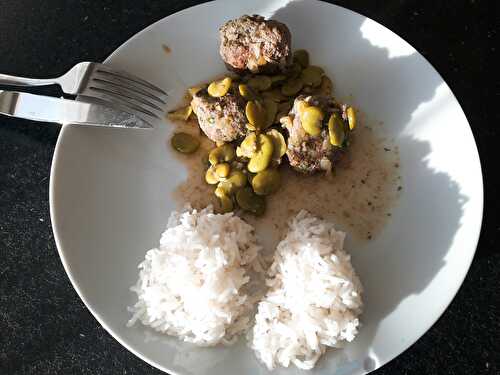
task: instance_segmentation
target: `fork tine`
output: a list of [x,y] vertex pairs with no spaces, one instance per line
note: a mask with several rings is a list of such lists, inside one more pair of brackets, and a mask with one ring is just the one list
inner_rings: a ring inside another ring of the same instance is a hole
[[159,103],[165,105],[166,102],[160,98],[146,91],[134,86],[124,84],[119,80],[114,80],[113,78],[109,79],[104,79],[93,77],[91,81],[100,83],[103,85],[111,86],[118,89],[123,90],[129,91],[134,94],[138,94],[142,95]]
[[101,84],[97,82],[92,82],[89,86],[88,90],[94,90],[102,92],[113,96],[120,97],[124,100],[135,102],[140,105],[146,106],[157,111],[162,112],[162,108],[156,105],[156,104],[133,93],[130,93],[124,90],[121,90],[105,84]]
[[108,91],[96,88],[92,89],[88,88],[81,95],[96,99],[115,105],[126,108],[134,113],[138,113],[143,114],[159,119],[160,117],[155,113],[128,100],[126,100],[121,96]]
[[127,81],[131,81],[141,85],[145,86],[150,89],[155,91],[160,94],[167,96],[169,95],[165,91],[154,85],[138,77],[123,71],[114,70],[103,64],[96,64],[95,71],[99,73],[115,77],[116,78],[120,78]]
[[141,93],[149,97],[154,98],[157,102],[165,103],[168,94],[161,94],[156,91],[151,89],[148,87],[141,84],[136,83],[136,82],[123,77],[106,73],[102,71],[94,70],[91,76],[91,80],[98,80],[107,82],[111,82],[112,84],[119,85],[137,93]]

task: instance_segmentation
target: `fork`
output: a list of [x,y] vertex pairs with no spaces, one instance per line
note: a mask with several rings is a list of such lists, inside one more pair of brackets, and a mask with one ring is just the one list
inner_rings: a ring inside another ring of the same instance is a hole
[[91,62],[80,62],[63,75],[57,78],[41,79],[18,77],[10,75],[0,74],[0,85],[21,86],[41,86],[58,84],[64,93],[72,95],[77,95],[95,99],[99,102],[116,106],[134,114],[143,115],[159,118],[163,114],[168,94],[156,86],[140,78],[125,72],[112,69],[107,65]]

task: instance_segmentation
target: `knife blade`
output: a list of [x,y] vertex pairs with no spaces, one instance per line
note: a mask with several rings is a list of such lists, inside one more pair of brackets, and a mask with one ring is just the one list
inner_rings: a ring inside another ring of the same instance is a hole
[[146,129],[154,127],[150,124],[137,116],[118,109],[101,104],[44,96],[21,92],[5,91],[0,90],[0,114],[4,114],[8,116],[46,122],[53,122],[61,124],[73,124],[97,126]]

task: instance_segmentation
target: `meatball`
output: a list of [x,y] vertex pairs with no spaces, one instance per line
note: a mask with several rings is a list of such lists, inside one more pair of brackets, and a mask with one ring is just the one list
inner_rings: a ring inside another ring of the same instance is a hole
[[243,98],[232,88],[227,94],[221,97],[211,97],[205,88],[194,95],[191,102],[191,106],[198,119],[200,127],[207,137],[211,140],[218,143],[225,142],[231,142],[245,135],[246,129],[245,102]]
[[[305,96],[301,95],[295,99],[293,107],[288,116],[281,120],[289,134],[287,152],[287,156],[291,167],[302,173],[311,174],[320,171],[330,171],[334,163],[341,158],[343,152],[342,148],[334,146],[330,143],[328,128],[327,124],[331,114],[337,111],[345,120],[345,106],[337,104],[332,97],[316,95],[312,96]],[[315,106],[321,109],[324,114],[323,124],[321,132],[318,136],[312,136],[307,133],[302,126],[299,112],[304,101],[309,105]]]
[[245,15],[237,19],[228,21],[219,28],[220,42],[220,55],[228,68],[241,74],[247,70],[253,73],[259,73],[261,72],[270,73],[282,70],[291,63],[292,56],[291,47],[291,33],[286,25],[274,20],[265,20],[264,17],[256,15],[251,16]]

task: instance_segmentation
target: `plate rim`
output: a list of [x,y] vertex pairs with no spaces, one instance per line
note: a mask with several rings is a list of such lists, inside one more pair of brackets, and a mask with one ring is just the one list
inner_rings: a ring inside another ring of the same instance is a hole
[[[469,253],[468,265],[464,268],[454,291],[448,295],[449,299],[443,306],[442,311],[434,317],[428,326],[410,342],[399,347],[396,354],[392,354],[383,359],[377,367],[367,372],[361,369],[351,374],[358,375],[369,373],[383,367],[405,352],[428,332],[445,313],[461,288],[470,269],[476,253],[482,230],[484,218],[484,179],[483,168],[476,140],[469,121],[463,107],[451,88],[443,77],[430,61],[417,49],[405,39],[388,27],[365,15],[342,6],[325,2],[320,0],[312,0],[317,3],[339,8],[354,15],[363,17],[388,31],[394,36],[402,40],[412,48],[423,59],[445,84],[453,98],[457,103],[467,123],[469,135],[472,139],[479,166],[479,173],[481,177],[477,183],[481,193],[478,197],[479,219],[477,228],[468,229],[474,239],[474,248]],[[63,125],[59,133],[54,150],[50,171],[49,186],[49,210],[52,230],[58,254],[66,274],[80,299],[98,322],[112,337],[131,353],[155,368],[173,375],[184,375],[179,372],[168,368],[150,359],[130,345],[109,327],[102,316],[94,310],[92,306],[87,300],[72,272],[71,267],[66,258],[62,243],[56,212],[57,200],[55,193],[55,187],[58,176],[56,171],[61,152],[61,146],[68,128],[73,125]],[[166,22],[169,17],[182,15],[194,8],[208,7],[219,1],[208,1],[185,8],[161,18],[137,32],[117,47],[103,62],[106,63],[121,51],[132,40],[138,38],[140,34],[150,31],[159,24]]]

